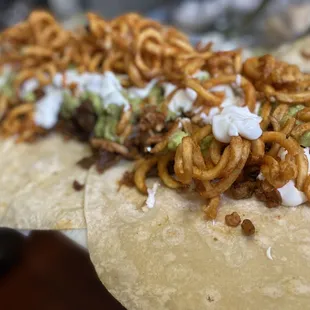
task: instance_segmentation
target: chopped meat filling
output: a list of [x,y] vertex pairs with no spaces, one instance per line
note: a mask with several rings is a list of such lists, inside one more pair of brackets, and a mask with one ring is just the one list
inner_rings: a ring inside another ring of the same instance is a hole
[[241,219],[238,213],[236,212],[234,212],[230,214],[225,216],[225,222],[228,226],[232,227],[236,227],[241,223]]
[[76,191],[80,191],[83,190],[85,185],[84,184],[80,184],[79,182],[75,180],[73,183],[73,187]]
[[35,96],[36,100],[40,100],[41,98],[45,96],[45,92],[42,88],[38,88],[33,91],[33,92]]
[[147,106],[142,111],[139,123],[139,127],[141,131],[147,131],[152,129],[158,132],[160,132],[165,126],[165,116],[163,113],[159,112],[156,110],[156,106]]
[[97,117],[93,109],[93,106],[91,101],[87,99],[88,100],[84,100],[76,110],[73,119],[78,127],[83,131],[90,134],[93,130],[96,124]]
[[256,182],[254,181],[246,181],[244,182],[235,182],[232,186],[230,190],[230,192],[233,198],[238,200],[243,199],[250,198],[253,194],[256,186]]
[[114,153],[108,152],[104,150],[99,150],[98,154],[98,158],[96,162],[96,168],[99,173],[103,173],[106,170],[114,165],[119,162],[122,157],[121,155]]
[[77,162],[77,165],[84,169],[88,170],[91,166],[95,164],[96,160],[96,158],[93,154],[92,156],[82,158],[82,159]]
[[134,177],[134,172],[132,171],[126,171],[123,175],[121,180],[119,180],[119,189],[124,185],[128,187],[133,187],[135,186]]
[[252,222],[248,219],[245,219],[242,223],[241,225],[242,231],[244,235],[249,236],[253,235],[255,232],[255,227]]
[[261,181],[257,182],[257,187],[255,190],[255,195],[257,199],[261,201],[266,202],[266,206],[269,208],[273,208],[278,206],[282,204],[282,199],[280,194],[278,190],[271,185],[266,181]]
[[72,115],[71,119],[67,120],[61,120],[58,125],[58,129],[64,134],[76,138],[81,141],[88,141],[93,133],[93,130],[96,124],[97,118],[96,114],[93,108],[91,101],[87,99],[82,102],[79,107],[75,110],[73,115]]

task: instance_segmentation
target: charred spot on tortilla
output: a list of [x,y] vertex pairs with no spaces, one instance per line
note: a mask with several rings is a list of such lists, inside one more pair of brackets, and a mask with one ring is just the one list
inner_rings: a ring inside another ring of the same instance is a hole
[[234,199],[238,200],[242,199],[246,199],[252,197],[253,194],[256,187],[256,181],[246,181],[244,182],[235,182],[232,186],[230,190],[231,195]]
[[134,171],[125,171],[125,172],[122,177],[118,182],[119,186],[118,190],[120,190],[123,185],[124,185],[131,188],[135,186],[134,177]]
[[254,234],[255,232],[255,227],[251,221],[252,220],[246,219],[244,220],[243,221],[241,225],[242,231],[245,236],[250,236]]
[[257,187],[255,190],[255,195],[257,199],[261,201],[266,202],[266,205],[268,208],[272,208],[280,206],[282,202],[282,199],[279,191],[266,181],[265,180],[263,181],[258,181],[257,183]]
[[76,180],[74,180],[73,185],[74,190],[79,191],[80,191],[84,189],[85,185],[80,183]]
[[90,169],[96,162],[96,158],[93,154],[92,156],[85,157],[78,161],[77,164],[77,165],[86,170]]
[[241,219],[238,213],[236,212],[234,212],[225,216],[225,222],[227,225],[228,226],[232,227],[236,227],[241,223]]

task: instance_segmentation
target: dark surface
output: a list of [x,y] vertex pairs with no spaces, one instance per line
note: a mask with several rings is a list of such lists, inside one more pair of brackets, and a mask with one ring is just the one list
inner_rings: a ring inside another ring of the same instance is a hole
[[22,257],[23,249],[25,242],[25,238],[23,235],[12,229],[6,228],[0,228],[0,278],[9,273],[14,266],[19,263]]
[[125,310],[108,292],[97,277],[95,270],[86,251],[59,233],[47,231],[32,232],[25,240],[24,246],[21,247],[22,251],[22,257],[6,275],[0,278],[0,310],[50,310],[54,309],[61,310],[98,309]]

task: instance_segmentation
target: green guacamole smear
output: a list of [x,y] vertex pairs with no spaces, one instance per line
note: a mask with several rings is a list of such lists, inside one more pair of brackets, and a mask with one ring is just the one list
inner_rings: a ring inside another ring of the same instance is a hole
[[281,123],[282,126],[285,125],[285,124],[289,118],[294,117],[297,113],[303,109],[304,109],[304,105],[303,105],[297,104],[299,105],[292,105],[288,110],[286,115],[282,118]]
[[110,104],[100,113],[94,130],[95,134],[96,137],[103,138],[113,141],[119,142],[120,140],[116,133],[117,124],[118,124],[121,115],[122,109],[124,107],[121,106]]
[[305,147],[310,147],[310,131],[305,132],[300,138],[299,141],[300,145],[304,146]]
[[175,150],[182,141],[183,137],[185,137],[189,135],[183,131],[177,131],[169,137],[168,145],[168,149],[173,151],[174,150]]
[[74,111],[78,108],[81,103],[81,100],[70,93],[68,92],[64,92],[63,97],[63,104],[62,104],[60,113],[62,117],[68,119],[72,117]]

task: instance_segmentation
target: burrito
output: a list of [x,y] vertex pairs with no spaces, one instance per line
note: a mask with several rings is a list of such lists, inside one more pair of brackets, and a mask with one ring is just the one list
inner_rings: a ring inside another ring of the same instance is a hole
[[[306,205],[310,197],[309,155],[310,139],[309,104],[309,77],[295,65],[281,61],[270,55],[242,59],[242,50],[212,51],[212,43],[201,43],[194,47],[183,33],[171,27],[165,26],[134,13],[127,14],[108,21],[93,13],[87,14],[87,26],[73,31],[65,30],[48,12],[36,11],[25,21],[3,32],[0,38],[2,58],[3,79],[0,85],[1,118],[0,133],[3,137],[15,136],[18,142],[38,143],[56,132],[67,139],[82,141],[91,148],[91,154],[80,159],[78,166],[83,168],[87,179],[84,202],[90,254],[100,278],[112,293],[129,309],[205,309],[280,307],[288,309],[305,306],[308,300],[309,278],[306,271],[308,250],[307,246],[309,213]],[[45,193],[52,192],[46,201],[46,213],[71,224],[70,216],[62,216],[67,193],[62,181],[67,179],[70,184],[80,174],[72,160],[73,165],[58,175],[25,187],[17,192],[6,214],[8,219],[15,218],[25,206],[32,218],[39,214]],[[74,214],[74,203],[70,199],[67,207]],[[79,179],[74,188],[83,188]],[[53,201],[58,194],[59,202]]]

